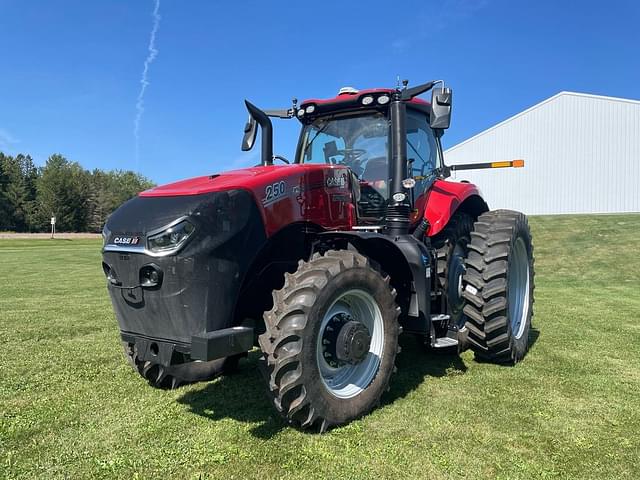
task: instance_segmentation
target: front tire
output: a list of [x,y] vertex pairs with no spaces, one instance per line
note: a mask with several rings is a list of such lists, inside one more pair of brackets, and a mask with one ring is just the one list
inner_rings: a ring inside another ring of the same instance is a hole
[[367,413],[379,404],[382,395],[388,387],[398,347],[399,326],[398,321],[399,309],[395,302],[395,291],[389,284],[389,277],[384,277],[370,265],[368,259],[355,251],[329,251],[323,256],[316,253],[309,262],[301,261],[293,274],[286,274],[284,288],[273,292],[274,307],[264,315],[266,330],[258,339],[264,355],[264,369],[274,406],[290,422],[304,428],[318,426],[321,432],[334,425],[346,423]]
[[133,369],[153,387],[163,389],[175,389],[182,385],[211,380],[225,373],[229,373],[237,368],[239,356],[234,356],[206,362],[198,361],[189,361],[184,363],[167,366],[163,366],[149,361],[142,360],[138,355],[135,346],[123,341],[124,355]]
[[532,239],[526,216],[522,213],[506,210],[498,210],[482,214],[474,225],[466,263],[467,271],[463,278],[465,288],[463,295],[467,302],[463,312],[467,315],[468,342],[478,358],[499,363],[516,363],[524,357],[529,347],[529,335],[533,310],[534,275]]

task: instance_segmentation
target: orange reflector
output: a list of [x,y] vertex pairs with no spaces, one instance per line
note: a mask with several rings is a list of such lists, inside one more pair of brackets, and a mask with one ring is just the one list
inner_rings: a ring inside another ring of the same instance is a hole
[[502,161],[500,162],[492,162],[491,164],[491,168],[504,168],[512,166],[510,161]]
[[524,167],[524,160],[520,159],[518,160],[513,160],[512,163],[512,167],[516,168],[520,168]]

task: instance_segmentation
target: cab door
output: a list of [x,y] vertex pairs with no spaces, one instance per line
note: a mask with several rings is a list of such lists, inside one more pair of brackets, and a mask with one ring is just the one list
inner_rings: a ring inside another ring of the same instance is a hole
[[421,112],[407,109],[407,119],[406,123],[407,133],[407,154],[408,164],[407,178],[411,178],[415,181],[415,185],[411,190],[411,195],[413,210],[410,222],[414,223],[423,217],[427,191],[435,179],[436,172],[440,164],[439,151],[434,133],[429,124],[427,115]]

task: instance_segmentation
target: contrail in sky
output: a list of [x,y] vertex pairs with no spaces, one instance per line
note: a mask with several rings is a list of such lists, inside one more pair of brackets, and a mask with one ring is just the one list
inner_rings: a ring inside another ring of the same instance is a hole
[[154,10],[152,14],[153,24],[150,36],[148,48],[148,54],[144,62],[142,76],[140,82],[141,85],[136,104],[136,115],[134,121],[135,153],[135,157],[136,171],[138,171],[139,157],[139,132],[141,119],[144,111],[144,97],[147,86],[149,85],[148,76],[149,67],[158,54],[155,44],[156,37],[161,17],[159,14],[160,0],[155,0]]

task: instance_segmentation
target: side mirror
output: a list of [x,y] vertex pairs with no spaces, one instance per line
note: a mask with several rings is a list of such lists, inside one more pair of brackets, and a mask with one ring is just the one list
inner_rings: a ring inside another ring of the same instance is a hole
[[432,91],[431,107],[430,112],[430,126],[434,129],[446,129],[450,126],[452,103],[452,90],[449,88],[434,88]]
[[248,151],[252,149],[255,143],[257,131],[257,123],[255,119],[250,115],[244,128],[244,134],[241,147],[242,151]]

